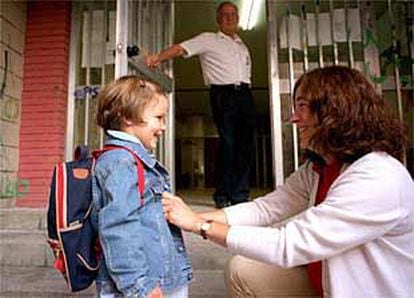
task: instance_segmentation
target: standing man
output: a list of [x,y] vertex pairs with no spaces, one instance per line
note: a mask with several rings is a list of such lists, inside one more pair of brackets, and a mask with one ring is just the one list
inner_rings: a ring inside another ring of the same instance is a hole
[[148,66],[155,67],[161,62],[180,56],[189,57],[199,54],[205,84],[210,87],[210,101],[214,120],[220,137],[219,172],[216,188],[213,197],[217,208],[228,206],[248,201],[249,195],[249,177],[254,155],[255,108],[252,93],[250,89],[251,79],[251,61],[249,50],[237,34],[239,17],[237,7],[234,3],[225,1],[218,6],[216,14],[218,26],[220,30],[216,33],[202,33],[179,44],[174,45],[158,54],[147,56],[146,61]]

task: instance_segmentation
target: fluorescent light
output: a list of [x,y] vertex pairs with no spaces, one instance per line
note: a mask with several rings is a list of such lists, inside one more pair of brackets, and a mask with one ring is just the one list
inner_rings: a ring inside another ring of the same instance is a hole
[[240,25],[241,26],[243,30],[251,30],[256,25],[262,2],[262,0],[243,0],[241,12]]

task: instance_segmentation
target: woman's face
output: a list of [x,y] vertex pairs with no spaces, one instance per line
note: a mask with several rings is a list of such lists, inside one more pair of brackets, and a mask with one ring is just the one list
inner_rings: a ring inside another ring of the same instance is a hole
[[299,136],[300,144],[301,148],[306,149],[313,149],[310,146],[309,141],[315,132],[315,127],[316,121],[314,116],[310,110],[310,103],[306,96],[306,95],[301,84],[296,90],[294,101],[295,105],[294,108],[294,112],[291,118],[291,122],[296,124],[299,132]]

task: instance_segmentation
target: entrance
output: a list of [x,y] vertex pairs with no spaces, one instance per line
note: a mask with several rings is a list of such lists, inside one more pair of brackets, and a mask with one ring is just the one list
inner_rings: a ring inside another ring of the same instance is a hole
[[[98,0],[94,1],[74,2],[72,18],[73,22],[71,39],[70,92],[73,96],[69,96],[68,105],[68,115],[66,156],[69,160],[75,146],[79,144],[88,145],[92,150],[102,147],[105,137],[104,133],[95,123],[95,117],[97,109],[97,95],[105,84],[121,76],[136,73],[142,55],[159,51],[172,43],[173,23],[173,1],[169,0],[160,1],[144,0],[137,1],[113,0]],[[169,94],[170,112],[168,116],[167,131],[159,143],[156,154],[158,159],[168,167],[171,173],[172,185],[174,185],[174,115],[174,104],[173,95]],[[164,65],[163,71],[172,76],[172,69],[171,64]]]
[[[289,122],[293,106],[291,99],[294,82],[303,72],[318,67],[337,64],[360,69],[369,77],[406,124],[409,132],[409,149],[406,155],[406,166],[414,175],[414,142],[413,61],[414,43],[410,35],[413,31],[413,3],[409,1],[277,1],[269,0],[263,2],[258,24],[252,31],[239,31],[242,38],[250,49],[253,62],[252,85],[257,111],[256,160],[250,184],[261,193],[284,183],[285,178],[301,164],[300,151],[298,147],[296,127]],[[96,97],[102,85],[119,76],[134,72],[134,62],[140,54],[158,52],[170,45],[184,40],[204,31],[216,32],[215,12],[218,1],[150,1],[97,0],[73,3],[73,19],[70,73],[70,94],[68,104],[67,159],[70,159],[75,145],[86,144],[93,148],[101,147],[105,136],[95,125]],[[170,109],[167,132],[158,149],[157,156],[170,170],[173,184],[181,191],[198,189],[205,192],[213,188],[216,175],[216,162],[218,138],[211,116],[207,88],[203,84],[198,58],[184,59],[179,58],[174,61],[174,77],[175,91],[169,95]],[[165,71],[173,78],[171,62],[163,65]],[[234,1],[241,8],[242,0]]]

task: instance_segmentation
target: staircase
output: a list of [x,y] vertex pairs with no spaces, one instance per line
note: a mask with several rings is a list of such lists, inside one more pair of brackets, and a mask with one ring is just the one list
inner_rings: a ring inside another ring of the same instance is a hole
[[[59,272],[52,268],[53,260],[53,255],[47,244],[46,218],[44,209],[26,209],[9,207],[11,208],[0,208],[0,297],[94,297],[94,286],[80,293],[73,294],[69,292],[67,287]],[[227,298],[223,272],[230,257],[224,248],[203,239],[196,234],[184,233],[186,244],[194,270],[194,278],[190,285],[190,297],[195,298],[207,297],[214,298]],[[193,206],[197,211],[207,209],[208,207]]]

